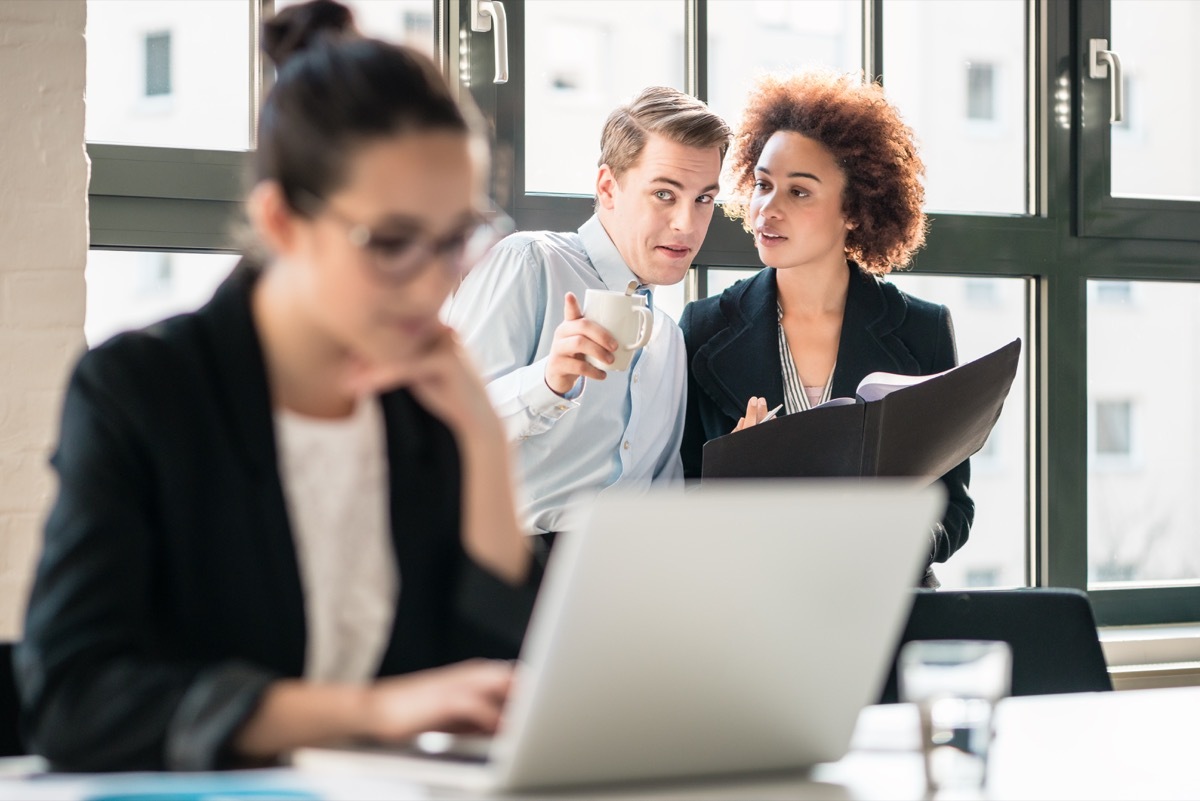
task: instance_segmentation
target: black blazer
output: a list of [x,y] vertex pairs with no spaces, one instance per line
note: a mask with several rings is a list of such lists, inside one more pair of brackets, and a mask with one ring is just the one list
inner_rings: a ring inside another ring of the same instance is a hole
[[[777,288],[774,268],[765,268],[751,278],[740,281],[720,295],[692,302],[684,310],[680,324],[685,337],[689,376],[685,431],[681,451],[686,478],[700,478],[703,443],[732,431],[751,396],[764,396],[770,408],[784,401],[778,342]],[[920,300],[852,265],[831,396],[853,397],[860,380],[871,372],[884,371],[909,375],[924,375],[943,371],[958,364],[953,328],[947,307]],[[944,561],[967,541],[975,507],[968,493],[970,462],[965,461],[941,478],[948,491],[949,503],[943,522],[933,533],[930,561]]]
[[[263,356],[250,309],[250,291],[260,271],[243,261],[205,307],[137,332],[123,334],[81,356],[66,392],[60,440],[52,461],[60,480],[15,662],[23,701],[25,735],[33,750],[67,770],[206,769],[228,763],[227,744],[272,680],[303,675],[306,636],[302,588],[276,457],[272,410]],[[393,632],[379,671],[384,676],[437,666],[470,656],[515,657],[539,581],[535,570],[525,587],[512,588],[470,561],[460,543],[460,464],[452,433],[403,390],[381,396],[386,424],[393,541],[401,579]]]

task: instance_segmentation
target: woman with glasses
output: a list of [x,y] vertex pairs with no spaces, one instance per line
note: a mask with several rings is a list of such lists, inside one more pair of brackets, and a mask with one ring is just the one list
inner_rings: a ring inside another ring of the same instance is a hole
[[265,26],[265,48],[280,70],[263,107],[248,211],[257,244],[203,308],[103,343],[80,359],[67,389],[60,439],[53,460],[60,482],[16,660],[28,745],[63,770],[196,769],[265,762],[300,745],[350,738],[396,741],[425,730],[492,731],[496,726],[518,648],[539,578],[516,522],[505,436],[479,379],[437,313],[451,290],[495,235],[481,214],[486,151],[470,111],[456,103],[434,65],[414,51],[357,35],[348,9],[329,0],[288,8]]
[[[705,441],[762,422],[776,405],[786,414],[801,412],[832,398],[853,396],[860,380],[875,371],[924,376],[950,369],[958,363],[950,310],[903,293],[882,278],[895,267],[904,267],[925,241],[923,166],[911,131],[879,87],[855,76],[813,71],[763,76],[752,89],[726,165],[731,196],[724,209],[750,233],[765,269],[716,296],[688,304],[681,318],[689,367],[688,405],[681,453],[686,477],[700,476]],[[939,586],[929,563],[944,561],[967,541],[975,510],[968,492],[969,463],[965,461],[942,477],[950,500],[943,520],[932,528],[922,586]]]

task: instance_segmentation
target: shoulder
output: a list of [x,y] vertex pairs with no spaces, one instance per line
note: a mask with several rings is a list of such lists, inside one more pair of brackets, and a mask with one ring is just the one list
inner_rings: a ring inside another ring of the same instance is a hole
[[921,298],[903,291],[888,281],[879,281],[880,288],[888,306],[886,314],[895,322],[894,333],[908,345],[910,351],[921,360],[923,372],[938,371],[957,365],[957,349],[950,312],[947,306]]
[[218,287],[212,298],[197,310],[176,315],[140,329],[119,333],[83,354],[76,366],[73,381],[90,385],[116,399],[144,396],[147,403],[175,405],[199,401],[218,381],[218,375],[232,361],[239,369],[234,373],[242,383],[251,378],[250,370],[262,371],[250,308],[250,293],[260,271],[244,261]]
[[195,362],[197,343],[201,333],[196,311],[172,317],[140,329],[119,333],[87,351],[80,357],[76,372],[89,377],[107,376],[112,378],[123,377],[131,380],[141,377],[159,381],[182,367]]
[[509,235],[495,245],[487,258],[486,262],[501,261],[525,263],[531,266],[545,265],[555,259],[568,258],[586,258],[586,252],[577,233],[569,232],[537,231],[521,231]]
[[748,310],[771,301],[774,296],[774,272],[769,269],[764,269],[736,282],[721,293],[691,302],[685,308],[680,324],[689,345],[705,341],[721,329],[738,324],[748,314]]
[[[851,278],[855,285],[851,294],[861,299],[858,303],[866,303],[868,307],[877,303],[881,306],[877,311],[879,321],[889,328],[912,327],[925,327],[935,325],[948,317],[948,309],[943,305],[925,300],[902,290],[889,280],[876,276],[855,265]],[[872,296],[877,297],[877,301],[864,300]]]
[[947,306],[929,301],[906,292],[887,281],[881,281],[880,286],[889,303],[902,305],[906,312],[907,317],[919,320],[935,321],[947,313]]
[[472,298],[489,301],[498,294],[509,295],[515,294],[536,297],[559,271],[563,263],[587,258],[576,234],[542,231],[525,231],[511,234],[493,246],[485,258],[467,274],[456,293],[460,301]]

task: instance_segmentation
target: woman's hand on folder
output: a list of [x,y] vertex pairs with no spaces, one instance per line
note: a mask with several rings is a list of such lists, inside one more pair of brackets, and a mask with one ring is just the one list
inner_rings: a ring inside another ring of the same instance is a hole
[[773,418],[782,405],[768,412],[766,399],[762,397],[751,397],[748,402],[745,415],[738,422],[732,432],[736,432]]

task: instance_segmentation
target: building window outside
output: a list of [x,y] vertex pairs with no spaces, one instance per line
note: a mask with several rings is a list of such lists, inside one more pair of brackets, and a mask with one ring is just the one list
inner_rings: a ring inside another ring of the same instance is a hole
[[171,35],[169,30],[147,34],[145,38],[145,96],[150,97],[169,96],[172,92],[171,57]]
[[1095,452],[1097,456],[1112,457],[1128,457],[1132,455],[1132,402],[1125,400],[1119,401],[1097,401],[1094,408],[1095,432]]
[[967,587],[971,588],[994,587],[999,586],[1002,572],[1000,568],[996,567],[974,567],[967,570],[965,583]]
[[963,286],[965,299],[968,304],[978,307],[995,307],[999,305],[1000,299],[996,282],[991,279],[973,279],[969,278],[964,280]]
[[969,120],[993,121],[996,117],[995,108],[996,93],[995,88],[995,65],[984,62],[967,62],[967,94],[966,115]]
[[1109,306],[1128,306],[1132,304],[1133,286],[1131,281],[1094,281],[1095,290],[1097,303]]
[[406,44],[423,50],[427,49],[434,38],[434,27],[432,13],[410,10],[404,10],[402,20],[403,39]]

